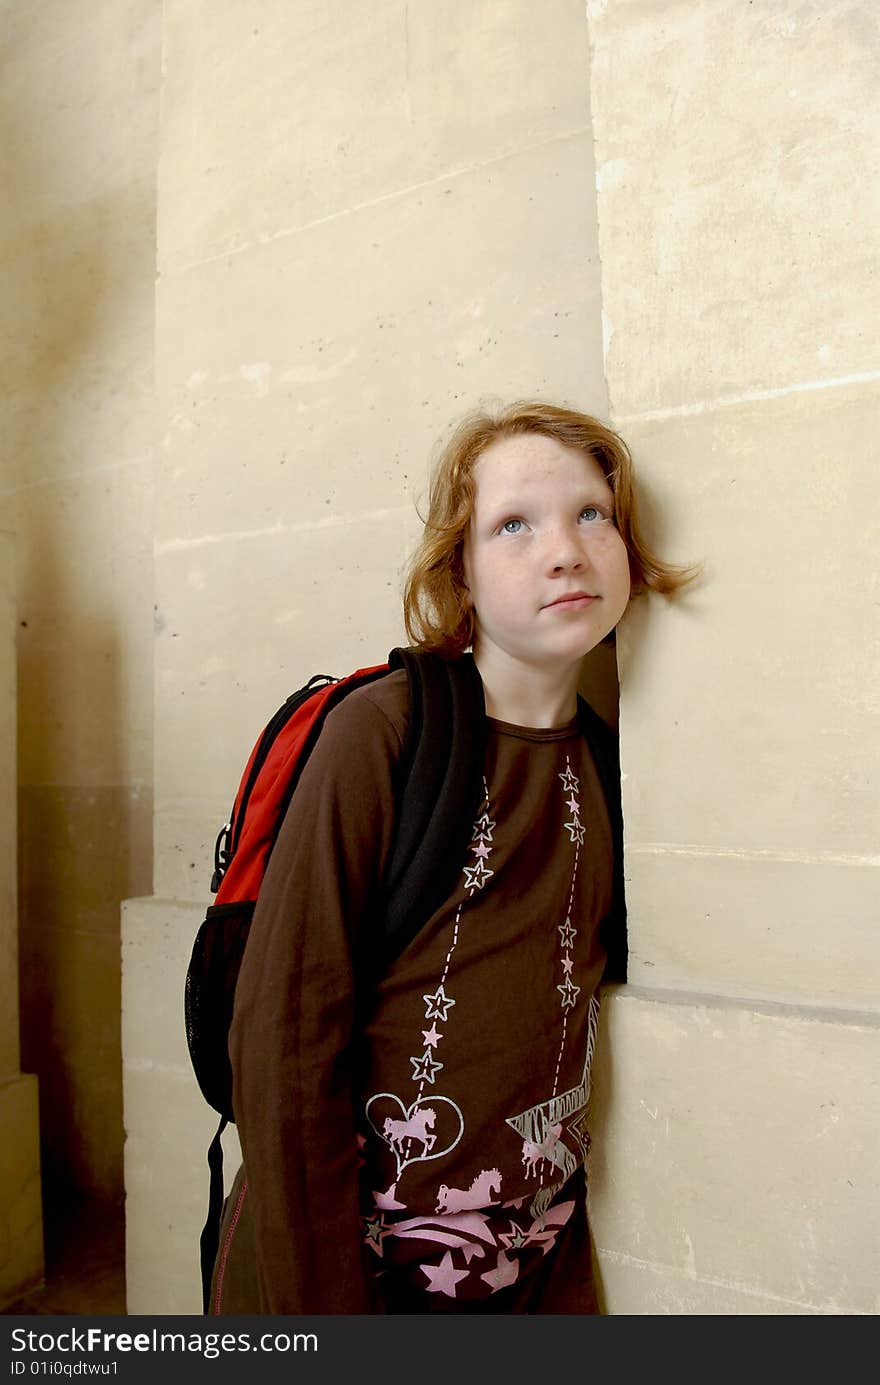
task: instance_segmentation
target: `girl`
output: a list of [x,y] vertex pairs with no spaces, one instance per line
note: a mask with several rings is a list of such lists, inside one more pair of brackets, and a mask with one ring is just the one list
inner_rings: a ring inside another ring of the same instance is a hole
[[482,800],[455,889],[363,1001],[352,964],[394,843],[395,770],[408,724],[407,677],[400,670],[354,691],[330,713],[289,808],[263,883],[237,988],[230,1046],[243,1165],[226,1206],[212,1293],[212,1311],[224,1313],[597,1313],[586,1208],[587,1111],[600,982],[608,978],[609,946],[620,956],[623,920],[612,916],[612,827],[594,762],[576,716],[582,657],[613,631],[635,589],[672,593],[692,575],[653,556],[637,531],[630,455],[621,439],[592,417],[546,404],[527,403],[465,419],[438,462],[423,538],[404,593],[407,633],[416,648],[474,660],[482,681],[488,722]]

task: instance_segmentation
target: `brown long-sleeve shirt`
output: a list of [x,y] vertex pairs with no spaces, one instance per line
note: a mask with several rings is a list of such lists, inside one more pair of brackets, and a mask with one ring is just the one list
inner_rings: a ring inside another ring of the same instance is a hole
[[583,1176],[590,1067],[605,954],[598,926],[612,905],[612,847],[607,812],[593,761],[576,724],[540,731],[489,720],[481,803],[456,888],[377,983],[364,983],[353,959],[377,925],[376,902],[395,831],[393,777],[407,727],[407,678],[401,671],[351,693],[330,715],[305,769],[274,849],[256,910],[238,984],[230,1043],[236,1112],[245,1163],[226,1206],[212,1297],[213,1311],[278,1313],[595,1312]]

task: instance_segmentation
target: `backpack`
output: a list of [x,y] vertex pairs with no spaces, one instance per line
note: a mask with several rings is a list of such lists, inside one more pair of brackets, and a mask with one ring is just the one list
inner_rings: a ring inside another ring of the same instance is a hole
[[[286,700],[263,730],[244,769],[230,816],[216,840],[211,888],[216,897],[197,933],[185,983],[185,1024],[190,1057],[203,1097],[222,1117],[207,1154],[210,1174],[208,1216],[199,1241],[204,1305],[207,1312],[223,1207],[222,1132],[233,1118],[231,1069],[227,1046],[237,980],[258,895],[274,844],[301,774],[329,711],[350,692],[402,667],[407,674],[410,705],[409,728],[396,775],[396,833],[377,914],[381,932],[372,945],[377,973],[404,949],[455,886],[481,797],[485,738],[485,707],[482,682],[470,653],[451,660],[436,654],[393,649],[386,664],[358,670],[342,680],[318,674]],[[609,925],[623,908],[622,844],[616,740],[595,712],[579,697],[578,718],[593,753],[609,809],[615,848],[615,903]],[[614,926],[605,940],[610,952],[606,980],[625,979],[625,930]]]
[[342,680],[319,674],[287,698],[263,730],[244,769],[230,816],[216,839],[211,890],[217,896],[198,931],[186,977],[184,1001],[186,1034],[190,1056],[201,1093],[222,1118],[208,1151],[210,1182],[207,1219],[199,1241],[205,1312],[223,1208],[223,1157],[221,1135],[233,1116],[232,1075],[227,1046],[237,980],[260,887],[282,823],[301,774],[328,714],[348,693],[402,667],[408,676],[410,723],[397,774],[396,834],[378,912],[382,925],[374,946],[377,970],[402,951],[454,886],[479,804],[485,728],[483,685],[470,655],[451,661],[434,654],[395,648],[386,664],[358,670]]

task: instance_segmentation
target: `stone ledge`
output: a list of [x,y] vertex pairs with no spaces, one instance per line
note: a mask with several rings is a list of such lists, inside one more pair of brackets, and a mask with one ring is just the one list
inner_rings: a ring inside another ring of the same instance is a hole
[[631,987],[608,991],[594,1070],[592,1125],[595,1141],[589,1167],[591,1215],[610,1313],[876,1313],[876,1286],[880,1279],[880,1196],[876,1175],[880,1121],[880,1028],[875,1015]]

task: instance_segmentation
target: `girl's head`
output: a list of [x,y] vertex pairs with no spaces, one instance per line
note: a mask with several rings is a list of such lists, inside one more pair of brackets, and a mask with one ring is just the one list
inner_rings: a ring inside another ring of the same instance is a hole
[[[418,647],[456,655],[473,643],[480,612],[475,613],[466,573],[484,539],[474,526],[480,458],[496,443],[536,434],[535,444],[507,450],[523,462],[534,452],[536,465],[568,456],[560,447],[590,458],[590,472],[610,502],[608,514],[587,510],[577,518],[585,525],[600,517],[615,528],[614,544],[625,546],[633,594],[651,590],[669,594],[692,578],[692,571],[664,563],[649,550],[637,527],[631,456],[621,437],[591,416],[545,403],[520,401],[496,413],[481,411],[464,418],[442,453],[434,473],[424,534],[411,564],[404,597],[405,624],[410,641]],[[509,552],[508,535],[516,545],[523,543],[521,525],[507,522],[501,540]],[[618,562],[617,577],[611,569],[619,606],[615,619],[622,613]],[[498,493],[499,468],[492,464],[492,494]],[[519,467],[518,475],[528,480],[528,468]],[[548,439],[559,446],[548,447],[537,440]],[[489,563],[495,563],[494,551],[487,549]],[[504,450],[496,447],[494,456],[504,457]],[[603,498],[584,495],[584,501]],[[480,526],[485,523],[481,504]]]

